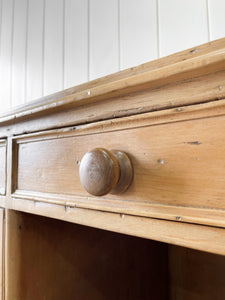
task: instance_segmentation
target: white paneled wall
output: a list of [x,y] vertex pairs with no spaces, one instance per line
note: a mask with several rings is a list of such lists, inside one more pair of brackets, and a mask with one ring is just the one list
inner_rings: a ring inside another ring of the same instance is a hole
[[159,51],[160,56],[165,56],[172,53],[177,52],[186,48],[189,48],[195,45],[201,44],[208,41],[208,25],[207,2],[204,0],[158,0],[159,18],[159,39],[160,47]]
[[27,50],[26,73],[26,100],[29,101],[33,99],[41,97],[43,94],[43,59],[44,57],[43,52],[44,48],[43,47],[44,37],[43,33],[44,25],[44,0],[29,0],[28,5],[28,12],[27,35]]
[[215,39],[225,37],[225,0],[220,0],[0,0],[0,113],[13,107],[69,87],[130,67]]
[[225,35],[225,1],[223,0],[208,0],[208,4],[209,24],[209,29],[210,39],[212,40],[224,37]]
[[123,0],[119,2],[120,6],[119,12],[120,16],[119,21],[120,32],[119,30],[120,50],[120,65],[121,69],[127,68],[136,65],[158,58],[158,33],[157,24],[158,20],[157,5],[157,1],[141,0]]
[[90,63],[89,75],[90,79],[103,76],[108,74],[113,73],[119,70],[119,13],[118,0],[90,0],[89,13],[89,65]]
[[65,21],[64,34],[65,32],[64,43],[64,89],[84,82],[88,80],[88,76],[89,60],[88,56],[89,50],[89,18],[89,11],[88,0],[67,0],[65,3]]
[[28,0],[14,0],[14,18],[13,22],[12,45],[12,62],[11,87],[12,91],[11,92],[11,96],[12,106],[16,106],[22,103],[25,103],[26,99],[26,70],[27,46],[26,48],[27,40],[27,24],[28,14],[27,10],[28,6]]
[[12,66],[12,40],[13,34],[14,4],[14,0],[1,0],[2,2],[0,16],[1,14],[0,47],[0,111],[2,112],[7,110],[11,107],[12,103],[12,84],[11,80]]
[[53,93],[63,89],[64,75],[64,23],[64,16],[65,4],[63,0],[45,0],[44,25],[44,40],[43,42],[44,46],[43,61],[44,59],[43,85],[44,95]]

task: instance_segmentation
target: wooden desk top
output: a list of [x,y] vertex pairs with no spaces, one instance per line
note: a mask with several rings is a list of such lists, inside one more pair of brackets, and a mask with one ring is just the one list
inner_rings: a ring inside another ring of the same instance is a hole
[[[142,237],[225,255],[225,221],[224,158],[225,134],[223,130],[225,123],[225,39],[220,39],[146,64],[110,75],[51,95],[17,108],[10,112],[0,116],[0,203],[2,207],[41,215],[81,224]],[[88,151],[97,147],[120,150],[129,154],[134,167],[134,175],[133,182],[126,193],[116,196],[93,197],[83,190],[79,180],[79,165],[83,155]]]

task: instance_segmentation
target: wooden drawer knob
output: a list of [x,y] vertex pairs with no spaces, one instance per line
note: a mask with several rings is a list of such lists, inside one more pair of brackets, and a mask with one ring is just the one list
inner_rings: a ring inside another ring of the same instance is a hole
[[81,183],[88,193],[97,196],[101,196],[110,193],[115,194],[124,192],[128,188],[131,183],[133,176],[133,170],[131,162],[128,156],[124,152],[115,150],[113,151],[109,151],[103,148],[96,148],[91,151],[86,153],[83,157],[81,161],[79,171],[80,179]]

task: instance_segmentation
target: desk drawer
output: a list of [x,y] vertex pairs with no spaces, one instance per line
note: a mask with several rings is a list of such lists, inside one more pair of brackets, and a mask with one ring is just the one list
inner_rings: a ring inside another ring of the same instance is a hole
[[[116,120],[107,121],[77,127],[30,135],[25,135],[15,139],[17,154],[17,168],[14,172],[18,174],[14,180],[15,193],[13,197],[23,197],[31,200],[52,202],[64,205],[75,206],[145,216],[221,226],[225,225],[224,211],[225,207],[225,130],[225,116],[210,117],[190,120],[191,115],[186,113],[184,108],[183,114],[170,110],[166,113],[152,113]],[[107,195],[103,197],[95,197],[88,194],[81,185],[79,178],[79,164],[85,152],[98,147],[122,150],[128,154],[132,161],[134,172],[133,182],[125,193],[116,195]]]

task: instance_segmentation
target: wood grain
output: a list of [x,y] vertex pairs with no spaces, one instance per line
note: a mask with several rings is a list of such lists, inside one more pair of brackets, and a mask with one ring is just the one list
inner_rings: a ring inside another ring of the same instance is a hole
[[2,124],[0,134],[1,137],[9,136],[13,134],[19,134],[23,133],[34,132],[51,128],[56,128],[94,122],[107,119],[135,115],[142,113],[149,112],[158,111],[201,103],[215,102],[219,99],[225,99],[225,71],[218,72],[178,83],[173,83],[162,87],[158,89],[149,89],[131,94],[97,102],[86,105],[68,109],[63,109],[53,113],[37,113],[32,109],[27,117],[24,114],[24,117],[16,114],[10,124],[6,122]]
[[[7,172],[6,197],[0,196],[0,204],[9,209],[19,210],[100,228],[175,244],[224,255],[225,204],[224,199],[224,133],[222,129],[225,124],[225,38],[145,65],[109,76],[51,95],[4,115],[0,119],[1,128],[0,135],[3,139],[7,138]],[[112,195],[104,197],[92,197],[85,192],[80,183],[78,175],[79,163],[85,152],[97,147],[122,150],[131,157],[134,168],[134,181],[129,190],[122,195]]]
[[178,299],[187,300],[198,300],[225,299],[225,278],[224,274],[225,266],[225,256],[216,255],[212,254],[180,247],[173,246],[169,246],[168,253],[168,257],[169,263],[168,267],[169,273],[169,299],[174,300]]
[[91,195],[100,196],[106,195],[107,193],[116,194],[120,194],[125,192],[130,185],[132,181],[133,175],[133,171],[132,164],[127,154],[118,150],[110,151],[106,149],[101,148],[97,148],[88,152],[83,156],[79,166],[79,175],[80,181],[82,185]]
[[1,208],[0,209],[0,300],[5,300],[5,261],[5,210]]
[[[18,170],[15,198],[19,195],[28,199],[34,197],[36,192],[44,193],[44,199],[51,203],[53,193],[63,205],[67,199],[76,206],[139,215],[186,221],[220,226],[224,227],[224,211],[225,207],[224,198],[224,174],[223,170],[224,160],[224,132],[219,129],[225,126],[225,119],[223,115],[216,117],[211,117],[195,120],[186,120],[177,122],[172,118],[169,123],[162,119],[155,119],[159,123],[154,125],[154,117],[151,126],[151,114],[145,117],[141,116],[119,121],[109,121],[91,126],[83,126],[79,128],[44,133],[23,136],[17,140],[18,144]],[[133,182],[128,191],[120,195],[109,195],[99,198],[91,197],[80,184],[79,173],[79,165],[82,157],[87,151],[98,147],[110,149],[119,149],[128,154],[132,161],[134,172]],[[184,119],[189,116],[184,111]],[[193,213],[193,208],[199,209]],[[179,210],[182,215],[176,215]],[[177,112],[179,121],[179,112]]]
[[172,244],[191,248],[223,255],[225,255],[225,250],[224,246],[225,242],[225,232],[223,228],[214,227],[191,224],[186,224],[186,223],[154,219],[154,218],[139,217],[130,215],[93,210],[74,207],[66,204],[63,206],[55,204],[51,204],[38,201],[28,201],[24,199],[12,199],[11,205],[11,209],[39,215],[88,226],[140,237]]
[[209,43],[201,47],[185,51],[175,55],[134,69],[117,73],[111,76],[107,76],[103,79],[95,80],[89,83],[48,96],[22,107],[2,116],[0,122],[12,122],[16,119],[27,118],[33,118],[39,114],[45,114],[48,112],[69,109],[83,105],[91,104],[108,99],[128,96],[132,93],[141,92],[148,89],[157,89],[166,85],[196,78],[209,74],[213,74],[220,71],[224,71],[225,65],[224,61],[225,53],[224,46],[225,38],[213,43]]

